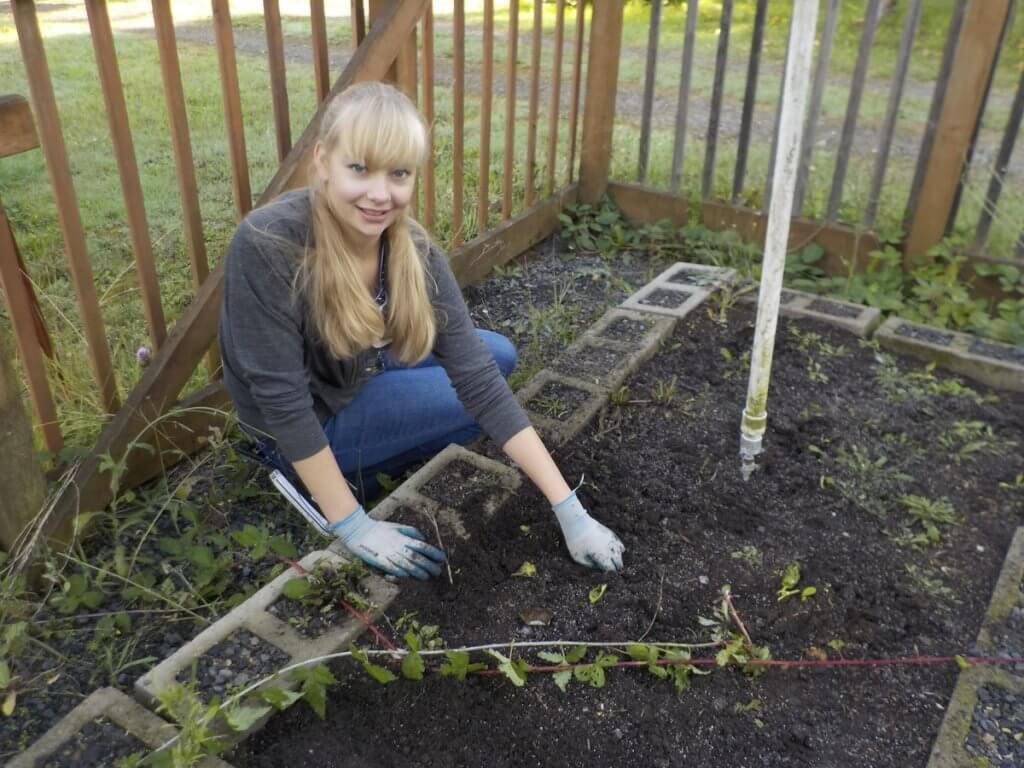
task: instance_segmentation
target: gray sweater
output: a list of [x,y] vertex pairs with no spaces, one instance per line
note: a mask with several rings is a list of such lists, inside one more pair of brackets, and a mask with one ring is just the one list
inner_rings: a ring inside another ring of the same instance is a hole
[[[223,304],[219,322],[219,341],[224,370],[224,383],[233,399],[241,422],[272,436],[284,457],[292,463],[309,457],[328,445],[322,423],[349,404],[364,383],[376,372],[376,349],[364,350],[354,357],[336,359],[317,335],[304,295],[294,296],[292,287],[303,245],[312,238],[308,189],[285,192],[269,204],[251,212],[236,230],[226,256]],[[427,257],[428,285],[439,328],[433,352],[445,369],[461,401],[487,434],[500,445],[530,424],[487,349],[477,335],[457,283],[442,251],[431,246]]]

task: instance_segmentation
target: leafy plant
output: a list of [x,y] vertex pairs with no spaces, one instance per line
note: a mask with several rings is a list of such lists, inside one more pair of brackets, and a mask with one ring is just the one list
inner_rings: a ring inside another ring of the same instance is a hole
[[778,591],[778,601],[782,601],[794,595],[799,594],[803,603],[818,592],[815,586],[798,587],[801,577],[801,567],[799,561],[792,561],[787,563],[783,571],[781,579],[781,585]]
[[603,583],[596,586],[589,591],[588,596],[589,602],[594,605],[602,599],[607,589],[607,583]]
[[675,396],[677,387],[678,377],[674,375],[670,380],[660,379],[656,382],[654,391],[652,397],[655,403],[666,406],[670,405]]
[[915,495],[905,495],[900,500],[912,521],[920,524],[924,530],[923,534],[916,535],[910,540],[915,544],[933,544],[939,542],[941,538],[940,526],[951,525],[957,523],[957,513],[947,499],[935,500]]

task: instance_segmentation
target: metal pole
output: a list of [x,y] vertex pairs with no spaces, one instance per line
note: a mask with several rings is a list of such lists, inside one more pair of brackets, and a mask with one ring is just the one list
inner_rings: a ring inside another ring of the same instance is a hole
[[809,87],[819,0],[796,0],[794,4],[791,36],[787,58],[778,147],[774,165],[773,186],[768,222],[746,404],[742,417],[740,443],[741,470],[745,481],[756,468],[755,457],[762,452],[762,441],[767,423],[767,397],[778,314],[803,129],[803,119]]

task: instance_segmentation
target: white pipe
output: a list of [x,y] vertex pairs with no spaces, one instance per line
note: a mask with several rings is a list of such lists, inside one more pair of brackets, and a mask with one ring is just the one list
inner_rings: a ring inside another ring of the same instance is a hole
[[740,444],[741,470],[747,480],[755,468],[755,457],[762,452],[762,441],[767,422],[766,406],[777,321],[803,131],[804,115],[809,87],[819,0],[794,0],[792,34],[787,54],[778,146],[775,161],[761,280],[746,405],[742,417]]

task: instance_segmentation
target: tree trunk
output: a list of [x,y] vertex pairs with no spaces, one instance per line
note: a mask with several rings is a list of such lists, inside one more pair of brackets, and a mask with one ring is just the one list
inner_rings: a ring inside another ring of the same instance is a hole
[[34,448],[31,422],[26,412],[20,392],[21,388],[8,352],[12,349],[7,329],[0,324],[0,442],[4,454],[0,464],[0,533],[0,547],[10,553],[21,530],[39,514],[45,495],[45,482],[42,470]]

